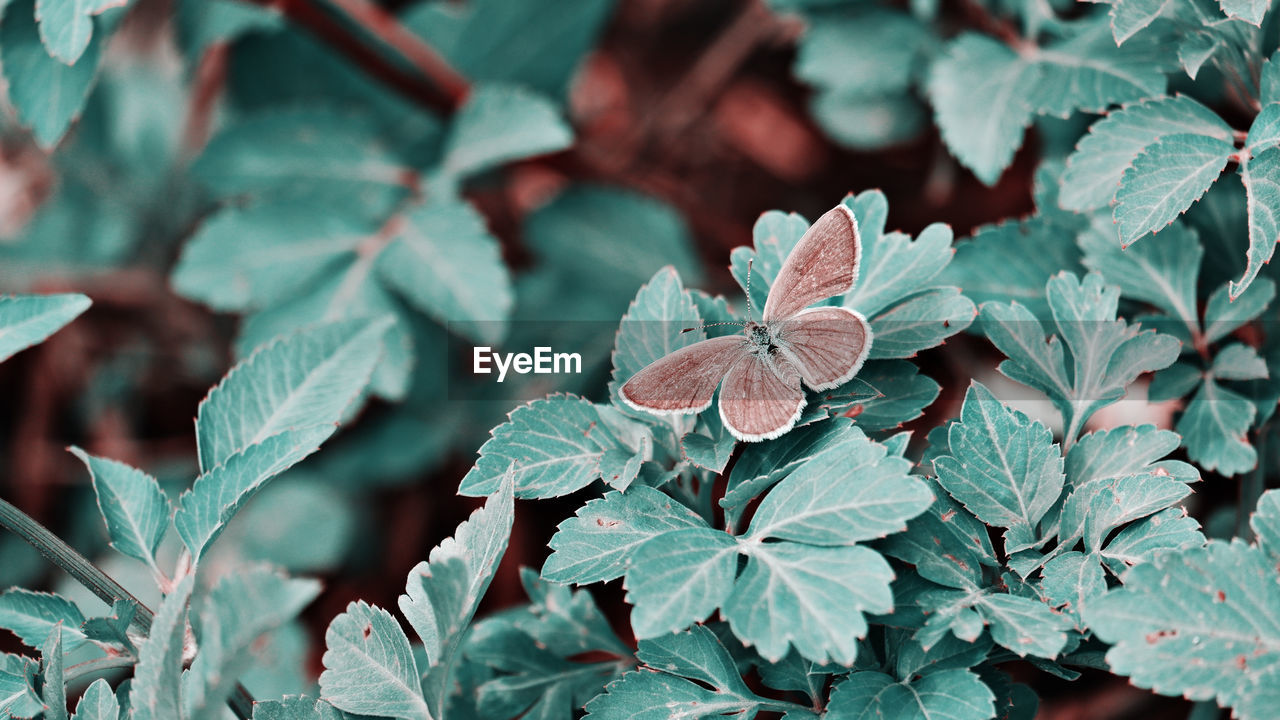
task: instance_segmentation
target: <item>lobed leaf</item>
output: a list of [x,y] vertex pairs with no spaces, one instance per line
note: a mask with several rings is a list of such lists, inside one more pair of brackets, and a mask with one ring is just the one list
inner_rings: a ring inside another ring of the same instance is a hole
[[123,554],[141,561],[158,573],[156,553],[168,529],[172,509],[168,499],[155,478],[144,472],[121,462],[89,455],[76,446],[69,449],[84,463],[90,472],[99,510],[105,522],[112,547]]

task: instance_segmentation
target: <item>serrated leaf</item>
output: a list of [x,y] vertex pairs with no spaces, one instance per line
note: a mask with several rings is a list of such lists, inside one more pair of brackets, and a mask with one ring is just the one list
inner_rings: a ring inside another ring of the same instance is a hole
[[382,277],[420,310],[444,324],[453,323],[458,332],[482,342],[498,342],[505,333],[505,325],[514,301],[509,273],[502,260],[498,242],[488,231],[484,219],[469,203],[459,202],[422,204],[403,215],[403,224],[389,246],[378,257],[377,268]]
[[631,627],[639,639],[653,638],[684,629],[693,623],[702,621],[723,604],[733,590],[738,567],[738,545],[734,538],[723,531],[705,527],[692,527],[664,533],[643,544],[634,555],[624,583],[628,601],[632,604]]
[[480,449],[476,464],[463,479],[458,492],[468,495],[482,495],[494,493],[502,476],[514,463],[516,476],[516,496],[522,498],[541,498],[561,496],[577,491],[600,477],[600,459],[607,451],[626,447],[613,433],[600,416],[597,406],[577,396],[563,394],[536,400],[519,407],[510,414],[507,422],[493,429],[490,438]]
[[171,720],[182,716],[180,693],[187,624],[187,611],[195,577],[188,574],[164,600],[156,614],[147,638],[140,646],[130,694],[133,720]]
[[1261,26],[1263,17],[1271,4],[1266,0],[1219,0],[1219,4],[1222,10],[1228,17],[1242,20],[1256,26]]
[[907,521],[923,512],[934,498],[926,484],[910,474],[911,462],[887,453],[885,446],[869,440],[859,428],[852,428],[850,441],[838,443],[812,456],[769,492],[757,508],[745,536],[745,541],[782,540],[822,546],[843,546],[881,537],[904,530]]
[[5,713],[12,717],[33,717],[43,709],[43,703],[33,688],[38,665],[22,655],[0,654],[0,713]]
[[87,638],[100,644],[107,644],[136,655],[134,640],[128,635],[128,631],[135,617],[137,605],[133,600],[119,599],[113,603],[109,615],[89,618],[82,623],[81,630]]
[[1110,284],[1118,285],[1123,295],[1153,305],[1184,324],[1193,338],[1201,335],[1197,305],[1196,286],[1204,250],[1194,229],[1184,223],[1176,223],[1161,233],[1159,241],[1136,244],[1122,249],[1114,236],[1114,230],[1108,218],[1101,218],[1097,223],[1105,223],[1105,232],[1094,228],[1082,234],[1078,240],[1085,254],[1084,263],[1090,270],[1102,274]]
[[1133,684],[1164,694],[1184,696],[1193,700],[1215,699],[1223,706],[1238,706],[1251,691],[1250,682],[1280,661],[1280,623],[1276,619],[1276,608],[1280,608],[1280,586],[1274,582],[1274,563],[1258,548],[1239,542],[1211,541],[1207,546],[1157,556],[1152,562],[1136,566],[1125,575],[1125,584],[1091,603],[1084,614],[1089,625],[1100,638],[1113,644],[1106,657],[1114,673],[1128,676]]
[[1249,442],[1246,434],[1256,414],[1256,408],[1252,402],[1243,396],[1222,386],[1210,377],[1204,380],[1196,394],[1187,406],[1177,424],[1177,430],[1182,436],[1190,458],[1206,470],[1230,476],[1251,470],[1257,465],[1257,453]]
[[1082,24],[1079,31],[1064,39],[1049,43],[1028,54],[1035,63],[1036,74],[1024,99],[1035,112],[1067,119],[1076,110],[1097,113],[1105,112],[1110,106],[1164,95],[1166,78],[1160,61],[1162,48],[1153,42],[1130,42],[1119,48],[1103,23]]
[[1012,553],[1035,545],[1037,540],[1036,525],[1058,498],[1065,482],[1062,456],[1048,428],[1005,406],[981,384],[974,382],[967,392],[961,414],[961,422],[952,425],[949,434],[949,453],[934,460],[939,483],[954,498],[985,523],[1008,529],[1005,535],[1006,551]]
[[1236,150],[1231,143],[1221,139],[1200,135],[1183,133],[1164,136],[1140,152],[1122,176],[1115,198],[1114,215],[1122,244],[1126,246],[1170,224],[1204,194],[1217,179]]
[[1129,105],[1093,124],[1072,155],[1068,158],[1066,172],[1062,175],[1060,202],[1063,208],[1076,211],[1085,211],[1105,207],[1115,196],[1123,174],[1140,152],[1163,137],[1183,133],[1191,133],[1229,141],[1232,137],[1232,128],[1212,111],[1188,96],[1178,95]]
[[649,539],[667,532],[684,528],[705,527],[705,522],[695,513],[658,490],[637,484],[624,493],[615,491],[587,503],[573,517],[562,522],[549,544],[553,550],[542,570],[542,576],[550,581],[579,584],[608,581],[622,576],[635,551]]
[[939,489],[934,491],[937,498],[927,511],[910,521],[906,531],[892,535],[880,546],[884,553],[915,566],[916,572],[929,581],[953,588],[975,590],[983,585],[983,567],[997,567],[996,556],[985,525]]
[[1066,544],[1074,544],[1076,538],[1083,538],[1086,550],[1091,553],[1100,551],[1105,537],[1119,526],[1170,507],[1192,492],[1186,484],[1164,473],[1158,472],[1141,473],[1090,483],[1073,491],[1067,498],[1062,511],[1060,537]]
[[1149,425],[1121,426],[1102,431],[1096,431],[1082,436],[1066,455],[1065,470],[1071,488],[1080,488],[1095,482],[1119,478],[1142,472],[1170,476],[1185,482],[1199,481],[1199,474],[1194,467],[1180,461],[1161,459],[1178,448],[1179,440],[1178,434]]
[[1273,146],[1253,156],[1243,163],[1241,169],[1242,180],[1246,190],[1249,233],[1249,246],[1246,258],[1247,263],[1242,279],[1230,283],[1231,299],[1237,298],[1249,288],[1264,264],[1268,263],[1273,255],[1276,243],[1280,240],[1280,159],[1280,148]]
[[1187,515],[1183,508],[1174,507],[1140,520],[1123,529],[1106,545],[1101,554],[1109,569],[1118,576],[1129,567],[1149,561],[1159,553],[1170,550],[1180,550],[1203,545],[1205,541],[1198,522]]
[[1201,68],[1223,47],[1224,43],[1221,37],[1215,33],[1205,32],[1194,32],[1187,35],[1178,46],[1178,58],[1184,70],[1190,79],[1195,80]]
[[978,315],[973,302],[954,287],[930,290],[916,295],[880,313],[870,321],[875,336],[870,357],[874,359],[903,358],[914,357],[919,351],[940,345],[949,337],[967,328]]
[[1205,307],[1204,316],[1204,325],[1206,341],[1210,343],[1217,342],[1263,313],[1270,304],[1276,293],[1276,284],[1269,278],[1262,278],[1251,284],[1248,289],[1235,298],[1230,297],[1228,286],[1220,287],[1210,295]]
[[270,480],[316,451],[322,442],[333,433],[332,425],[313,425],[295,430],[285,431],[243,448],[197,478],[192,488],[180,497],[174,519],[175,528],[191,553],[192,561],[198,563],[234,515]]
[[43,716],[44,720],[68,720],[67,699],[64,670],[64,658],[62,636],[62,623],[56,623],[41,647],[42,685],[42,703],[45,711]]
[[941,388],[933,379],[919,373],[918,365],[904,360],[869,361],[854,379],[839,388],[818,393],[810,404],[816,408],[824,408],[832,414],[844,414],[854,418],[857,425],[868,432],[892,429],[900,426],[920,416],[925,408],[937,398]]
[[88,297],[78,294],[64,294],[41,296],[0,296],[0,363],[18,352],[41,342],[85,311],[91,304]]
[[[695,431],[685,434],[681,439],[681,450],[685,459],[697,466],[718,474],[723,472],[737,446],[737,439],[726,429],[718,411],[701,413],[699,424]],[[638,461],[640,456],[635,456],[637,471],[639,467]]]
[[985,720],[995,715],[994,694],[977,675],[966,669],[952,669],[934,673],[906,682],[897,682],[891,676],[878,672],[866,671],[853,673],[833,688],[825,717],[831,720],[916,720],[923,717],[932,720]]
[[761,656],[776,663],[793,646],[803,656],[818,663],[832,661],[847,665],[856,658],[856,638],[865,636],[868,625],[863,613],[884,613],[892,609],[893,602],[889,584],[895,575],[882,555],[865,547],[816,547],[787,542],[747,545],[748,562],[721,612],[739,638],[755,647]]
[[572,131],[560,116],[556,107],[548,98],[518,86],[498,84],[480,84],[472,90],[466,102],[454,116],[445,144],[442,168],[444,172],[457,177],[467,177],[511,161],[564,149],[574,141]]
[[69,450],[84,463],[90,472],[99,510],[105,522],[112,547],[121,553],[144,562],[154,571],[159,572],[155,555],[168,529],[172,509],[168,499],[155,478],[144,472],[121,462],[89,455],[79,448],[73,447]]
[[1210,372],[1216,378],[1226,380],[1249,380],[1264,379],[1268,377],[1268,370],[1266,362],[1254,348],[1240,343],[1234,343],[1221,349],[1214,357]]
[[515,473],[512,469],[502,480],[498,492],[456,529],[454,536],[444,541],[430,553],[428,561],[420,563],[411,571],[406,582],[406,594],[399,598],[399,608],[425,645],[428,663],[424,677],[424,692],[432,717],[443,717],[451,686],[450,681],[456,654],[471,621],[508,545],[514,516]]
[[391,325],[391,319],[341,321],[307,328],[263,347],[233,368],[199,405],[196,427],[201,470],[208,472],[227,461],[231,456],[284,431],[300,427],[337,424],[350,405],[364,389],[379,358],[379,341]]
[[1065,631],[1072,627],[1072,621],[1063,615],[1056,613],[1041,601],[1010,594],[999,593],[984,595],[979,599],[977,607],[988,623],[993,639],[1000,645],[1023,657],[1030,655],[1046,658],[1054,658],[1063,648],[1068,640]]
[[[809,222],[799,214],[771,210],[761,215],[753,226],[753,243],[751,248],[736,247],[731,254],[730,270],[745,294],[750,283],[749,301],[756,315],[762,311],[773,282],[789,254],[809,227]],[[862,228],[860,219],[860,232],[867,234]],[[885,204],[881,196],[881,205]]]
[[432,716],[422,692],[419,671],[407,637],[393,616],[381,608],[358,601],[349,604],[345,612],[335,617],[325,633],[326,651],[322,660],[325,669],[320,677],[321,694],[336,708],[350,713],[390,715],[409,720],[431,720]]
[[1075,271],[1080,268],[1080,251],[1065,233],[1041,215],[1024,220],[1008,221],[978,228],[970,240],[957,246],[955,256],[941,276],[940,281],[957,286],[974,302],[981,305],[989,301],[1006,302],[1015,301],[1028,308],[1035,317],[1047,317],[1049,313],[1044,284],[1055,274],[1064,270]]
[[185,718],[192,720],[221,718],[225,710],[222,704],[232,692],[239,677],[252,667],[260,638],[294,619],[320,592],[319,582],[306,579],[292,579],[268,568],[252,567],[223,577],[212,590],[200,611],[200,651],[192,665],[184,689]]
[[[618,395],[620,387],[634,375],[652,362],[676,350],[704,339],[706,334],[700,329],[689,332],[681,332],[687,328],[698,328],[702,321],[690,294],[685,290],[678,274],[673,267],[668,266],[659,271],[640,289],[621,320],[612,355],[613,371],[610,383],[610,393],[614,407],[625,408]],[[683,422],[680,415],[666,420],[678,425]]]
[[50,55],[68,65],[74,65],[88,48],[93,30],[92,17],[108,9],[127,5],[130,0],[36,0],[35,16],[39,26],[40,36]]
[[83,694],[77,704],[73,720],[119,720],[119,704],[113,691],[105,679],[96,679]]
[[1269,490],[1260,497],[1255,511],[1250,520],[1250,525],[1257,539],[1258,545],[1266,550],[1274,557],[1280,558],[1280,490]]
[[91,39],[77,62],[69,65],[49,55],[41,39],[35,20],[35,0],[14,0],[5,5],[0,23],[0,65],[8,85],[8,97],[24,126],[29,127],[37,142],[46,150],[57,145],[75,119],[80,115],[97,76],[102,53],[102,32]]
[[[934,286],[932,281],[951,261],[953,234],[949,226],[935,223],[922,230],[915,240],[904,234],[896,232],[885,234],[868,222],[867,230],[862,230],[862,217],[859,218],[863,249],[857,285],[843,298],[843,305],[854,309],[873,319],[883,310],[923,289]],[[873,212],[864,196],[878,191],[870,191],[853,198],[847,198],[845,204],[856,211]],[[881,338],[877,327],[876,340]]]
[[344,720],[347,716],[324,700],[318,700],[305,696],[287,696],[281,700],[267,700],[255,702],[253,720]]
[[73,651],[87,640],[79,628],[85,620],[79,607],[61,595],[31,591],[21,588],[13,588],[0,595],[0,627],[10,631],[29,647],[38,650],[58,623],[63,625],[67,651]]
[[1122,44],[1138,32],[1147,27],[1160,15],[1168,4],[1170,0],[1116,0],[1110,9],[1111,25],[1116,45]]
[[935,112],[935,120],[950,151],[986,185],[994,185],[1011,160],[1033,115],[1026,103],[1037,77],[1031,67],[1008,46],[992,38],[974,33],[965,33],[950,43],[944,52],[932,65],[927,85]]
[[228,206],[205,221],[183,248],[182,255],[171,276],[174,289],[184,296],[224,311],[260,309],[286,301],[311,287],[346,256],[353,257],[360,242],[377,231],[376,222],[345,212],[318,212],[314,200],[258,202],[245,207]]
[[[1090,601],[1107,590],[1106,579],[1097,557],[1074,551],[1062,554],[1045,563],[1042,573],[1041,591],[1053,607],[1062,608],[1077,618]],[[1083,621],[1077,620],[1077,629],[1083,630]]]

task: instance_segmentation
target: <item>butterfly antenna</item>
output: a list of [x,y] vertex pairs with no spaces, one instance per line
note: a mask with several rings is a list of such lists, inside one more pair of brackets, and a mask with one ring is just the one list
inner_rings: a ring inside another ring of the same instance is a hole
[[680,332],[685,333],[709,327],[728,325],[732,325],[742,327],[743,323],[735,321],[725,321],[727,322],[705,323],[695,327],[682,329]]
[[748,322],[753,322],[753,317],[751,299],[751,287],[752,267],[754,258],[750,258],[748,261],[747,280],[746,285],[746,296],[747,318]]

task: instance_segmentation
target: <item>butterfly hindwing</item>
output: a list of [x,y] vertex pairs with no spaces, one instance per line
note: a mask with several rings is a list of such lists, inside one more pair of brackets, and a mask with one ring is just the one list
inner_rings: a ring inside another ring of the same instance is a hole
[[791,317],[805,308],[819,301],[848,292],[856,282],[861,249],[857,223],[851,210],[842,204],[837,206],[820,217],[801,238],[788,256],[770,288],[762,318],[766,323]]
[[799,418],[806,402],[798,370],[788,361],[779,362],[768,356],[751,354],[741,359],[728,371],[721,389],[719,410],[723,422],[730,433],[740,440],[752,442],[779,437],[790,429]]
[[701,341],[680,349],[652,363],[637,373],[621,387],[620,396],[627,403],[637,409],[653,413],[687,413],[700,412],[710,406],[716,389],[731,367],[747,355],[747,339],[741,335],[730,335]]
[[779,322],[776,334],[777,341],[783,352],[796,367],[805,384],[816,391],[837,387],[852,378],[861,368],[869,354],[872,341],[872,329],[861,314],[844,307],[819,307],[805,310],[793,317]]

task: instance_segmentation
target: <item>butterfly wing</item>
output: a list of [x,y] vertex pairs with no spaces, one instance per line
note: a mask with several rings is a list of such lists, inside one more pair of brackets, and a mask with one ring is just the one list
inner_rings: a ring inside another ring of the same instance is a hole
[[740,440],[752,442],[775,438],[790,430],[800,416],[806,402],[799,373],[793,365],[784,358],[748,354],[737,362],[728,372],[721,390],[719,410],[723,423],[732,435]]
[[747,355],[747,339],[742,335],[730,335],[703,340],[675,351],[653,362],[638,372],[621,387],[620,395],[624,402],[636,409],[658,414],[677,414],[701,412],[710,406],[716,389],[731,367]]
[[836,295],[848,292],[856,282],[861,249],[856,219],[850,209],[841,204],[821,216],[802,237],[784,262],[769,292],[763,314],[764,322],[788,318],[812,304]]
[[793,317],[779,322],[776,331],[776,341],[782,351],[794,364],[805,384],[815,390],[823,390],[836,387],[848,381],[860,370],[870,352],[873,336],[870,326],[861,314],[843,307],[819,307],[802,311]]

